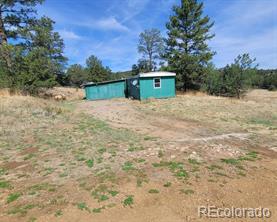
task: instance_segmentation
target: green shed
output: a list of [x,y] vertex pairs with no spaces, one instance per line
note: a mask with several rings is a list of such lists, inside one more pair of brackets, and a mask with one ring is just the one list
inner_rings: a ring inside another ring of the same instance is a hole
[[127,85],[126,83],[128,97],[132,97],[133,98],[142,100],[152,98],[166,98],[175,97],[175,78],[176,74],[175,73],[167,72],[150,72],[148,73],[142,73],[136,76],[127,79]]
[[142,73],[136,76],[130,77],[130,78],[104,82],[98,83],[88,83],[84,85],[86,97],[86,99],[91,100],[109,99],[113,98],[126,97],[142,100],[152,98],[166,98],[175,97],[175,78],[176,74],[169,72],[151,72],[147,73]]
[[108,81],[99,83],[88,83],[84,85],[86,98],[88,100],[94,100],[109,99],[114,98],[125,97],[125,84],[126,80],[125,79],[121,79],[121,80]]

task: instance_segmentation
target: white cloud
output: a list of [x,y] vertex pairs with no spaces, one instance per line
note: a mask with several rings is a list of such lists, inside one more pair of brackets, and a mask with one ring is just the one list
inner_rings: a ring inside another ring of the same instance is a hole
[[82,38],[82,37],[78,35],[72,31],[70,31],[63,29],[64,30],[60,30],[58,31],[61,36],[63,39],[78,40]]
[[126,31],[130,30],[125,26],[123,25],[113,17],[108,17],[110,18],[103,19],[95,22],[95,26],[101,29],[108,30]]
[[107,31],[119,31],[124,32],[129,31],[128,27],[124,25],[115,18],[113,17],[107,17],[109,18],[105,18],[97,20],[90,18],[84,19],[84,21],[79,20],[79,22],[74,22],[73,25],[84,27],[91,29],[97,29]]

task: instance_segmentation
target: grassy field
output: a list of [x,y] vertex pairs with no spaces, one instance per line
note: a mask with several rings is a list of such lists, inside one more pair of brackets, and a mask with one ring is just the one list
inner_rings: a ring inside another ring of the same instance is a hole
[[277,189],[277,139],[277,111],[276,92],[256,91],[250,93],[242,100],[231,99],[201,95],[183,95],[169,100],[151,100],[143,102],[124,100],[117,100],[90,102],[77,100],[57,102],[26,96],[0,96],[0,221],[184,221],[207,221],[197,217],[197,205],[206,205],[256,207],[260,206],[269,207],[276,215]]

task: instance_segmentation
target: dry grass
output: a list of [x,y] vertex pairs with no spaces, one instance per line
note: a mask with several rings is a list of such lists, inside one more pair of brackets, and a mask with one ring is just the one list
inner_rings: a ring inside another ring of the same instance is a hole
[[240,100],[229,98],[210,96],[203,94],[194,95],[190,94],[180,95],[173,99],[167,100],[155,100],[142,103],[139,108],[147,112],[155,112],[163,115],[172,116],[188,121],[193,121],[202,125],[206,125],[220,132],[229,132],[238,131],[256,133],[261,133],[269,136],[273,138],[277,136],[277,92],[272,92],[260,90],[254,90],[247,95],[244,99]]
[[[228,205],[244,201],[244,192],[252,193],[251,200],[246,198],[242,205],[250,202],[254,207],[257,201],[273,206],[276,183],[276,163],[269,158],[253,152],[240,156],[221,160],[218,156],[211,162],[203,156],[209,151],[198,152],[197,142],[186,142],[183,147],[172,147],[172,143],[167,143],[163,138],[146,136],[120,126],[116,128],[111,126],[106,122],[84,113],[78,108],[80,101],[68,101],[58,102],[26,96],[11,96],[7,95],[0,97],[0,221],[28,221],[37,219],[37,221],[55,221],[58,216],[60,221],[108,221],[131,221],[135,218],[143,218],[142,221],[147,221],[151,218],[158,218],[153,221],[161,221],[164,217],[168,221],[180,221],[189,214],[194,215],[196,210],[186,206],[206,203],[207,198],[213,200],[212,204],[220,204],[222,199]],[[202,95],[184,95],[168,100],[153,100],[140,103],[126,100],[134,109],[138,109],[143,117],[150,113],[157,119],[164,116],[174,117],[175,124],[178,120],[196,123],[198,128],[206,127],[214,130],[235,132],[246,131],[257,136],[258,143],[253,140],[254,145],[261,143],[261,135],[265,136],[263,144],[276,145],[276,101],[256,100],[250,98],[238,100]],[[247,144],[237,141],[233,145],[245,153]],[[263,184],[269,184],[272,194],[266,189],[262,195],[254,193],[258,189],[262,191]],[[221,140],[219,144],[223,147],[229,146],[225,140]],[[262,158],[267,158],[265,163],[269,165],[261,165]],[[203,157],[200,162],[197,158],[196,152]],[[160,204],[165,210],[164,216],[160,210]],[[238,186],[241,191],[236,193]]]

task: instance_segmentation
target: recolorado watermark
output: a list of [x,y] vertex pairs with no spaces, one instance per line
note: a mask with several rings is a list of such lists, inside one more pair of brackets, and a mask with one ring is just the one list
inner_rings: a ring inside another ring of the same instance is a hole
[[229,208],[227,207],[206,206],[198,206],[198,216],[201,218],[205,217],[208,218],[265,218],[263,219],[269,218],[273,215],[272,214],[269,208],[257,207],[259,208],[247,208],[233,207],[233,206]]

